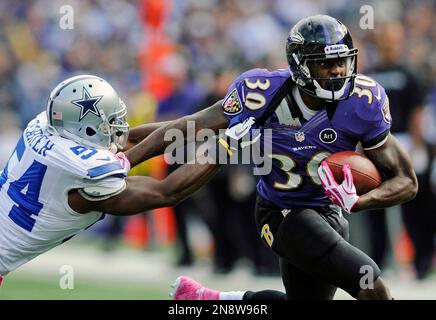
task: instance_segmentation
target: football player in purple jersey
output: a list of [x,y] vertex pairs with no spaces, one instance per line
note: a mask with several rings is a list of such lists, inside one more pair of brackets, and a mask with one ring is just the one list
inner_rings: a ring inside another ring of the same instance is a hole
[[[133,165],[163,152],[170,142],[163,142],[166,130],[176,128],[186,133],[187,121],[195,121],[196,130],[228,128],[229,136],[235,138],[249,124],[262,130],[272,129],[272,152],[266,155],[272,160],[272,172],[261,176],[257,188],[258,195],[255,216],[259,234],[266,244],[280,256],[281,271],[286,293],[272,291],[223,293],[205,288],[188,277],[179,277],[176,282],[175,299],[333,299],[338,286],[357,299],[392,299],[389,289],[380,276],[380,269],[373,260],[357,248],[348,243],[349,229],[347,221],[342,215],[367,209],[387,207],[411,200],[417,194],[417,180],[408,156],[396,139],[390,134],[391,118],[389,111],[389,101],[384,89],[373,79],[357,72],[357,50],[353,45],[352,37],[346,26],[336,19],[325,15],[315,15],[301,20],[292,28],[287,38],[286,51],[289,68],[276,70],[255,69],[245,72],[234,81],[223,100],[197,113],[173,121],[159,128],[135,147],[126,152]],[[384,181],[379,187],[363,195],[357,196],[349,166],[343,166],[344,182],[335,181],[324,159],[331,153],[347,150],[355,150],[358,143],[383,175]],[[221,144],[231,152],[228,143],[220,138]]]

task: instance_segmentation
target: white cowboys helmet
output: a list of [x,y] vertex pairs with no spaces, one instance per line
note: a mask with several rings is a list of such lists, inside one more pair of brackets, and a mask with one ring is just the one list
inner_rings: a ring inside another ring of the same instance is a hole
[[114,89],[110,84],[103,79],[92,75],[80,75],[65,80],[56,86],[51,93],[47,103],[47,109],[48,129],[49,133],[63,137],[88,146],[99,148],[106,148],[116,152],[116,148],[121,149],[126,145],[129,131],[129,126],[126,120],[127,108]]

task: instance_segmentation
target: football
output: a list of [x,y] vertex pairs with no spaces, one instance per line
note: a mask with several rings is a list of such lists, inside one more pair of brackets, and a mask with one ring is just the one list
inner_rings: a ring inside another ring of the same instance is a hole
[[352,151],[345,151],[331,154],[326,160],[338,184],[342,183],[343,179],[342,167],[345,163],[350,165],[353,177],[353,181],[358,195],[364,194],[379,186],[381,184],[382,180],[380,173],[370,159],[359,153]]

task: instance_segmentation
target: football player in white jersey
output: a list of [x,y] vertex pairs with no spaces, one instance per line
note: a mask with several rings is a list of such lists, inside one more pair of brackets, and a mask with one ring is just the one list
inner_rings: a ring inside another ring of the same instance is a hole
[[90,75],[81,75],[63,81],[51,92],[46,109],[28,124],[0,176],[0,278],[27,262],[46,251],[62,243],[102,218],[105,213],[116,215],[130,215],[154,208],[173,206],[198,189],[216,170],[216,165],[185,165],[161,181],[142,176],[127,176],[130,166],[129,160],[121,151],[129,141],[130,145],[140,141],[160,124],[145,125],[132,129],[132,137],[128,142],[129,128],[126,120],[127,108],[114,89],[103,79]]

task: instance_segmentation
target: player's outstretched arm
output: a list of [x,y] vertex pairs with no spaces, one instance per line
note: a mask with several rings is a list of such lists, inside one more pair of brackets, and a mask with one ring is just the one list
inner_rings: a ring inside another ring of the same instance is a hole
[[228,120],[222,111],[222,101],[219,101],[210,107],[193,114],[171,121],[155,130],[141,142],[125,152],[130,162],[132,167],[152,157],[162,154],[167,146],[173,143],[173,141],[164,141],[164,137],[166,132],[171,129],[177,129],[181,131],[186,140],[187,134],[186,134],[189,120],[195,122],[195,133],[202,129],[208,128],[216,131],[222,128],[226,128],[228,124]]
[[163,122],[149,123],[137,126],[131,129],[129,133],[128,141],[125,148],[119,151],[125,151],[131,148],[142,141],[144,139],[154,131],[163,126],[167,125],[172,121],[165,121]]
[[354,206],[353,211],[357,211],[366,209],[381,208],[388,207],[409,201],[416,196],[418,189],[418,184],[416,175],[414,171],[409,157],[407,153],[395,137],[389,134],[387,141],[381,147],[371,150],[366,150],[365,153],[372,161],[380,171],[387,179],[377,188],[361,196],[359,202]]
[[117,195],[101,201],[92,201],[84,198],[78,190],[71,191],[68,198],[70,207],[77,212],[82,213],[86,213],[92,211],[99,211],[119,216],[136,214],[154,208],[174,206],[181,201],[193,193],[206,183],[218,170],[218,166],[214,164],[186,164],[176,170],[163,180],[157,180],[149,177],[139,176],[126,177],[126,187],[124,191]]

